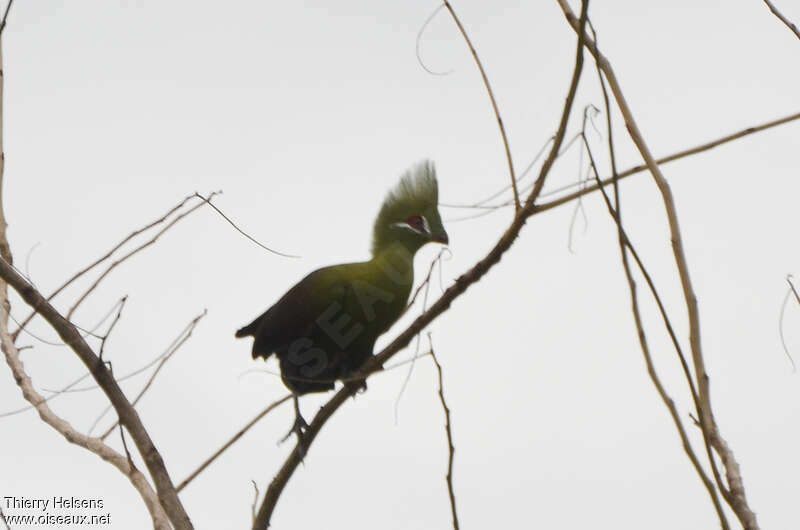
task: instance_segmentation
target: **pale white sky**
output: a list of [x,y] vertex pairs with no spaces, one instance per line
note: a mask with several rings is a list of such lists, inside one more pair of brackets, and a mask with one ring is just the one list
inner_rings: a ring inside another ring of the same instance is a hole
[[[176,484],[285,389],[274,374],[244,374],[265,364],[250,360],[250,342],[233,340],[233,332],[275,301],[292,284],[317,266],[367,257],[372,220],[385,193],[408,166],[427,156],[437,161],[442,202],[463,203],[480,199],[508,183],[505,157],[488,99],[463,39],[445,12],[431,22],[420,45],[427,66],[452,74],[432,77],[416,63],[415,36],[436,2],[332,2],[18,2],[4,35],[6,169],[5,208],[17,266],[26,265],[37,286],[47,293],[122,238],[194,191],[224,190],[216,204],[260,241],[303,259],[285,259],[265,252],[243,238],[209,209],[200,210],[108,279],[74,319],[90,327],[125,293],[130,300],[106,350],[117,374],[131,371],[161,353],[193,316],[209,309],[193,336],[165,368],[138,408]],[[454,478],[462,527],[666,529],[718,528],[715,512],[644,369],[613,228],[599,195],[585,198],[586,231],[579,217],[569,252],[571,204],[533,218],[500,264],[430,327],[444,372],[456,449]],[[674,191],[702,319],[703,342],[719,426],[740,462],[748,497],[764,529],[799,528],[800,381],[782,351],[777,324],[788,273],[800,274],[797,213],[800,124],[792,123],[663,167]],[[757,0],[593,3],[589,12],[649,146],[657,157],[800,110],[800,41]],[[325,427],[284,493],[273,518],[274,529],[326,528],[424,530],[450,527],[445,480],[447,452],[434,368],[427,357],[417,363],[395,421],[393,407],[407,371],[400,369],[373,377],[367,393],[347,403]],[[516,167],[521,169],[555,130],[573,65],[575,40],[555,2],[464,1],[454,4],[487,69],[507,128]],[[3,419],[0,440],[0,496],[103,498],[116,529],[149,527],[147,510],[125,477],[95,456],[67,443],[32,413]],[[197,529],[248,527],[255,480],[264,489],[292,446],[275,444],[293,421],[288,404],[267,417],[180,495]],[[638,175],[622,184],[624,216],[630,233],[662,292],[685,348],[688,329],[660,196],[648,174]],[[464,210],[442,209],[453,252],[441,275],[445,286],[484,255],[507,225],[511,211],[457,223]],[[38,388],[58,388],[84,372],[72,352],[23,337],[25,365]],[[678,365],[653,305],[640,284],[650,341],[660,372],[686,421],[691,408]],[[99,391],[61,396],[52,407],[84,431],[106,406]],[[569,130],[577,132],[583,106],[602,103],[593,63],[588,60]],[[576,180],[579,160],[576,150],[555,164],[547,190]],[[0,385],[0,413],[26,405],[5,368]],[[785,315],[786,341],[800,362],[800,310],[792,305]],[[641,162],[620,126],[615,134],[622,169]],[[302,398],[307,419],[329,395]],[[430,246],[417,257],[421,276],[438,250]],[[800,24],[800,4],[783,1],[783,13]],[[51,341],[57,335],[37,319],[30,330]],[[122,384],[132,397],[147,380],[142,376]],[[11,313],[19,319],[27,314],[16,297]],[[66,311],[79,287],[57,301]]]

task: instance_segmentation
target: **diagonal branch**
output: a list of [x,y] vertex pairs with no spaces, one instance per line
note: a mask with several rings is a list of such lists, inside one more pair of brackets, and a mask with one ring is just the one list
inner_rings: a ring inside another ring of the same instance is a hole
[[800,31],[797,26],[785,17],[774,5],[770,0],[764,0],[764,2],[768,7],[773,14],[782,22],[800,39]]
[[[146,383],[131,403],[134,408],[143,396],[149,389],[163,367],[166,363],[180,348],[191,336],[195,328],[201,319],[206,316],[208,310],[204,310],[201,314],[194,318],[184,330],[181,337],[162,358]],[[118,425],[118,419],[104,434],[100,436],[100,440],[105,440]]]
[[105,270],[73,305],[66,314],[66,319],[69,320],[74,312],[78,307],[98,286],[105,277],[115,268],[144,249],[152,245],[166,232],[179,221],[201,207],[206,203],[211,204],[210,200],[220,192],[215,192],[210,194],[209,198],[187,210],[176,217],[154,235],[151,239],[135,248],[111,263]]
[[289,394],[269,405],[264,409],[242,428],[230,439],[224,444],[210,457],[205,461],[193,472],[177,486],[176,490],[180,492],[190,483],[215,460],[224,452],[237,441],[254,425],[275,408],[281,404],[289,400],[293,395]]
[[[744,129],[717,139],[673,154],[656,160],[657,164],[661,165],[707,151],[721,145],[761,131],[800,119],[800,112]],[[538,205],[536,213],[542,212],[556,207],[598,190],[600,185],[605,186],[613,184],[614,176],[602,180],[600,184],[594,184],[554,200]],[[641,164],[620,172],[616,177],[618,181],[633,175],[648,170],[647,164]]]
[[[50,301],[79,278],[94,268],[108,259],[118,250],[128,242],[140,234],[164,222],[174,213],[180,209],[195,196],[189,195],[159,218],[138,229],[136,229],[113,247],[102,256],[77,272],[67,280],[46,298]],[[36,314],[35,310],[22,322],[12,336],[16,340],[19,334]]]
[[[513,245],[526,221],[535,212],[535,203],[562,143],[583,66],[584,31],[578,33],[575,67],[562,114],[560,125],[549,155],[542,167],[537,181],[524,205],[516,214],[510,225],[489,253],[468,271],[460,276],[427,311],[415,319],[413,323],[378,354],[367,361],[361,368],[362,378],[380,369],[383,364],[403,348],[430,323],[449,308],[453,301],[464,293],[469,287],[483,278],[493,266],[497,264],[508,249]],[[357,392],[359,384],[344,385],[320,410],[303,435],[303,448],[298,444],[288,457],[269,485],[253,525],[253,530],[265,530],[268,526],[276,504],[287,483],[323,426],[346,400]],[[583,0],[581,27],[585,25],[588,0]]]
[[178,497],[160,454],[154,445],[138,414],[127,399],[110,372],[86,342],[72,323],[66,319],[24,278],[4,259],[0,259],[0,277],[9,285],[14,288],[26,303],[38,311],[56,331],[63,341],[70,346],[89,370],[96,381],[114,406],[121,423],[131,435],[154,481],[160,502],[176,530],[192,529],[192,525]]

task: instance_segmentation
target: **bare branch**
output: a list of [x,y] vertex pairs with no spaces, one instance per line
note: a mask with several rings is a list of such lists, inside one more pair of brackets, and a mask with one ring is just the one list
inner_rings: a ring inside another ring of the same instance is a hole
[[[686,361],[664,308],[659,295],[647,270],[644,266],[623,228],[618,211],[614,209],[608,196],[601,185],[600,189],[610,215],[617,225],[619,235],[618,240],[623,266],[630,290],[632,310],[640,344],[651,380],[667,408],[678,432],[685,452],[707,490],[717,513],[722,528],[726,530],[730,528],[713,484],[706,474],[693,449],[673,401],[662,384],[654,366],[644,330],[638,302],[637,287],[631,271],[627,256],[627,251],[631,252],[656,301],[679,357],[696,407],[699,411],[698,399]],[[722,487],[713,457],[709,451],[709,456],[718,484]],[[595,179],[600,182],[593,159],[592,166],[595,171]],[[617,204],[619,209],[619,191],[615,189]]]
[[[701,423],[708,429],[712,445],[720,456],[725,467],[732,500],[726,498],[746,530],[754,530],[758,528],[755,515],[748,505],[738,464],[729,448],[721,436],[713,415],[710,398],[709,381],[704,364],[701,340],[698,304],[693,288],[684,249],[673,196],[669,185],[652,155],[639,130],[609,62],[602,54],[591,37],[585,34],[583,40],[608,81],[612,93],[623,116],[630,136],[646,163],[662,196],[670,230],[674,257],[682,287],[689,318],[689,335],[700,404]],[[586,33],[574,15],[566,0],[557,0],[573,30],[581,36]]]
[[[98,265],[110,258],[113,254],[128,242],[140,234],[164,222],[174,213],[183,207],[189,201],[195,196],[189,195],[159,218],[146,225],[139,229],[135,230],[118,243],[102,256],[87,266],[78,271],[47,297],[47,301],[51,301],[56,296],[78,279]],[[36,314],[35,310],[20,324],[18,329],[11,336],[16,340],[19,334]]]
[[450,13],[453,19],[466,42],[479,70],[490,99],[492,106],[499,128],[506,155],[514,198],[515,207],[518,212],[521,208],[519,194],[517,187],[516,177],[509,145],[504,125],[490,83],[475,49],[472,44],[464,28],[448,0],[444,0],[444,4]]
[[[150,387],[162,368],[166,363],[191,336],[194,329],[200,320],[207,315],[207,310],[205,310],[191,321],[186,330],[182,331],[183,336],[168,350],[167,354],[162,357],[161,360],[151,375],[147,382],[133,401],[131,406],[135,407]],[[105,440],[119,423],[117,420],[99,439]]]
[[263,410],[250,421],[219,449],[210,457],[205,461],[193,472],[177,486],[176,490],[180,492],[214,461],[232,445],[242,437],[246,432],[271,411],[281,404],[289,400],[292,396],[290,394],[272,403]]
[[150,438],[136,411],[132,406],[105,365],[88,345],[73,324],[66,319],[29,283],[4,259],[0,259],[0,277],[15,289],[25,302],[38,311],[57,332],[63,341],[69,345],[89,370],[114,407],[121,422],[129,431],[155,483],[160,503],[177,530],[191,529],[192,525],[178,497],[160,454]]
[[[795,121],[800,120],[800,112],[758,125],[749,127],[736,132],[700,145],[680,151],[656,160],[657,164],[661,165],[707,151],[724,144],[771,128]],[[476,215],[452,220],[454,221],[465,220],[484,216],[504,207],[512,205],[513,201],[489,205],[483,205],[488,201],[495,198],[508,188],[504,188],[495,194],[481,201],[470,205],[450,204],[445,203],[440,206],[459,208],[474,208],[486,210]],[[600,189],[596,183],[548,202],[539,203],[534,214],[543,212],[572,201]],[[643,172],[648,169],[646,164],[641,164],[620,172],[617,176],[618,180]],[[555,193],[581,186],[583,182],[576,182],[541,194],[541,197],[549,196]],[[602,186],[612,185],[613,176],[602,180]]]
[[459,530],[459,525],[457,513],[455,496],[452,479],[453,463],[455,449],[454,447],[451,429],[450,410],[444,397],[442,368],[435,354],[430,333],[428,333],[428,337],[430,346],[430,352],[438,373],[438,393],[445,415],[445,427],[448,444],[448,467],[446,480],[453,520],[453,526],[454,530]]
[[774,6],[770,0],[764,0],[764,2],[769,8],[772,13],[782,22],[800,39],[800,31],[796,25],[789,20]]
[[[7,296],[7,283],[0,279],[0,342],[6,361],[12,372],[14,379],[21,390],[24,398],[37,410],[41,419],[59,433],[69,442],[92,452],[115,467],[128,478],[145,503],[153,521],[154,528],[161,530],[170,530],[169,520],[160,503],[157,496],[142,473],[130,467],[128,460],[98,439],[86,436],[79,432],[69,423],[53,412],[49,407],[46,399],[35,390],[19,356],[19,352],[7,328],[9,302]],[[4,234],[0,231],[0,238],[5,239]]]
[[6,26],[7,21],[13,0],[9,0],[6,7],[5,11],[3,15],[2,20],[0,23],[0,35],[2,35],[2,33]]
[[100,346],[99,355],[100,360],[102,360],[105,346],[107,340],[121,316],[122,311],[128,298],[127,295],[120,300],[119,307],[113,320],[110,325],[106,334],[102,337]]
[[152,245],[166,232],[179,221],[201,207],[206,203],[211,204],[209,200],[220,192],[215,192],[210,195],[208,199],[203,198],[204,202],[196,205],[176,217],[152,237],[152,238],[111,263],[106,269],[73,305],[66,314],[66,319],[70,320],[73,313],[78,307],[97,287],[106,276],[116,267],[146,248]]
[[[0,274],[0,347],[5,355],[5,359],[24,398],[36,408],[41,419],[56,430],[69,442],[89,450],[116,467],[127,476],[144,501],[153,521],[154,528],[158,530],[170,530],[169,522],[162,506],[147,480],[140,472],[130,469],[127,461],[118,453],[97,439],[90,438],[78,432],[67,422],[54,413],[49,407],[42,396],[36,392],[19,356],[19,351],[8,329],[8,320],[10,312],[10,304],[8,296],[8,278],[6,274]],[[4,173],[4,158],[2,129],[3,119],[3,81],[2,40],[0,37],[0,266],[6,272],[10,272],[26,283],[14,270],[11,264],[13,259],[8,242],[6,232],[7,224],[5,218],[2,196]],[[9,1],[0,30],[4,27],[11,3]],[[76,336],[81,340],[79,335],[73,327],[72,337]],[[190,524],[179,528],[191,528]]]

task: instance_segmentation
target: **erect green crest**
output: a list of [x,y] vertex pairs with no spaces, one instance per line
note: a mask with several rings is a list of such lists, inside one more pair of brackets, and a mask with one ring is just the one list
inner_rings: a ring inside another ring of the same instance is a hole
[[[374,224],[372,249],[373,255],[393,241],[403,241],[413,252],[428,241],[441,241],[447,237],[438,210],[438,185],[434,163],[429,160],[424,160],[404,173],[399,182],[386,196]],[[402,226],[411,216],[423,216],[426,233],[416,233],[403,230]]]

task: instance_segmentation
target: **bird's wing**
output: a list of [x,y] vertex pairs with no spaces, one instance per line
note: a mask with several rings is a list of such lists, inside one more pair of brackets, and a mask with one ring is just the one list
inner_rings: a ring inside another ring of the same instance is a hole
[[309,274],[288,291],[270,308],[250,324],[237,332],[237,336],[253,335],[255,339],[252,352],[253,357],[269,357],[272,353],[286,348],[293,340],[310,335],[318,319],[333,308],[341,307],[349,287],[347,276],[340,265],[319,269]]

